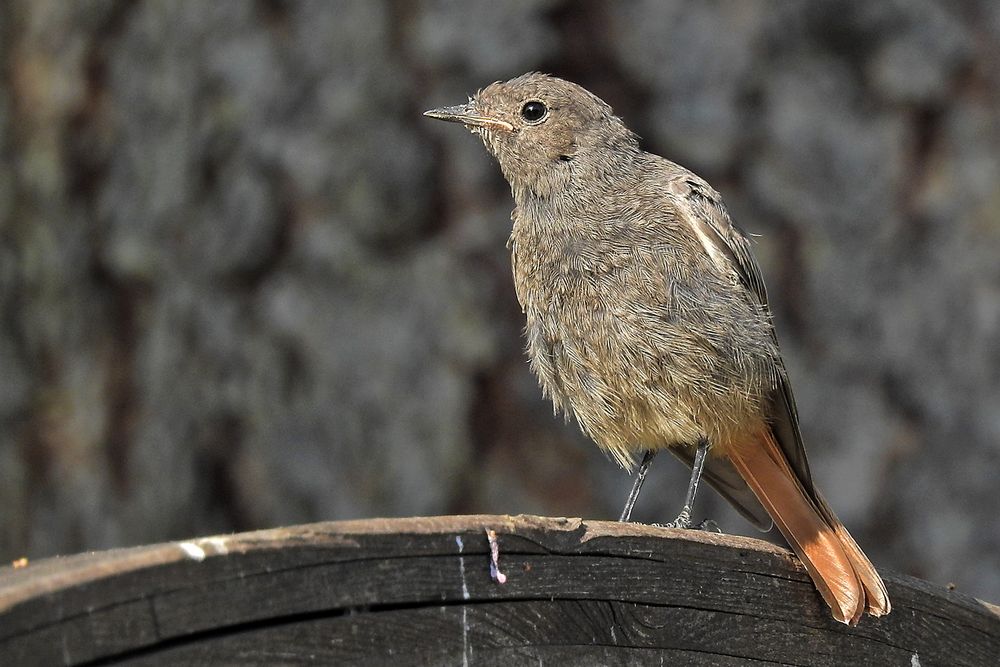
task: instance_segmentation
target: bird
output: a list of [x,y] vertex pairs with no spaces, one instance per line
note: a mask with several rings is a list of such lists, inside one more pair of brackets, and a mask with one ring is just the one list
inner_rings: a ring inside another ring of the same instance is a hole
[[892,609],[881,577],[815,485],[806,456],[789,378],[780,352],[763,278],[748,235],[733,223],[719,193],[708,182],[678,164],[641,149],[638,138],[602,99],[579,85],[547,74],[531,72],[508,81],[491,83],[459,105],[425,111],[429,118],[462,124],[481,139],[509,184],[514,202],[509,246],[515,291],[525,318],[526,348],[530,366],[555,409],[575,418],[584,433],[625,468],[639,467],[620,519],[627,522],[654,456],[664,448],[692,467],[683,509],[670,526],[691,529],[693,504],[702,477],[758,528],[768,531],[774,523],[798,556],[836,621],[855,626],[864,613],[881,617]]

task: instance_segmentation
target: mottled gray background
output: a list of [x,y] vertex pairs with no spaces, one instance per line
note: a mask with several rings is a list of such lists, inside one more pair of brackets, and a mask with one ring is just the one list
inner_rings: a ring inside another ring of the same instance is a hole
[[[760,236],[757,249],[770,289],[817,479],[875,563],[1000,600],[1000,113],[1000,2],[589,2],[541,1],[385,2],[4,0],[0,10],[0,561],[324,519],[465,512],[532,513],[609,518],[619,512],[629,478],[563,421],[553,418],[525,364],[506,250],[511,204],[506,184],[476,138],[419,116],[424,108],[462,101],[479,86],[537,68],[572,78],[607,99],[653,150],[695,169],[723,192],[739,224]],[[671,519],[678,509],[686,473],[666,458],[656,468],[636,516],[643,520]],[[720,517],[727,531],[753,532],[708,492],[695,513]]]

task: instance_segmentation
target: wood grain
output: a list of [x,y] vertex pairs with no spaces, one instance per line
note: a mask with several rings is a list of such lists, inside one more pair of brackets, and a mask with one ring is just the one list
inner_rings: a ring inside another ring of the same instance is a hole
[[[864,618],[856,629],[833,622],[800,564],[786,550],[752,539],[631,524],[524,516],[458,516],[323,523],[44,560],[19,569],[0,568],[0,665],[161,664],[296,664],[300,663],[485,665],[542,664],[613,665],[617,664],[1000,665],[1000,614],[995,606],[891,572],[885,577],[893,603],[893,614],[881,619]],[[506,585],[496,584],[490,577],[486,529],[497,530]]]

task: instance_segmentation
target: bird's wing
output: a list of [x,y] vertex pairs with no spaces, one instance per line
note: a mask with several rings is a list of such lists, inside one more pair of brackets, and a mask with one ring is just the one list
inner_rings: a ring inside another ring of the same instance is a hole
[[671,192],[687,205],[678,207],[684,221],[690,225],[712,259],[716,262],[735,269],[745,287],[755,296],[758,302],[767,307],[767,295],[760,269],[752,253],[749,239],[745,233],[732,222],[718,192],[701,179],[689,173],[672,181]]
[[[730,267],[735,270],[742,284],[762,307],[767,317],[771,317],[765,286],[760,269],[752,253],[750,238],[732,222],[719,194],[707,182],[688,172],[678,174],[671,182],[671,193],[685,204],[677,207],[682,219],[691,227],[711,258],[724,270]],[[783,361],[779,358],[776,363],[777,388],[772,397],[771,424],[777,440],[804,487],[813,496],[815,492],[800,431],[798,413]]]

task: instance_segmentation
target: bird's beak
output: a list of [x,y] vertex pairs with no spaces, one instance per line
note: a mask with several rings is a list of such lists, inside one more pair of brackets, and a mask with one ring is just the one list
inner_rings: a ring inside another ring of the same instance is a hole
[[472,101],[467,104],[441,108],[425,111],[423,115],[444,121],[461,123],[469,127],[495,127],[509,131],[514,130],[513,125],[505,121],[487,116],[480,113]]

